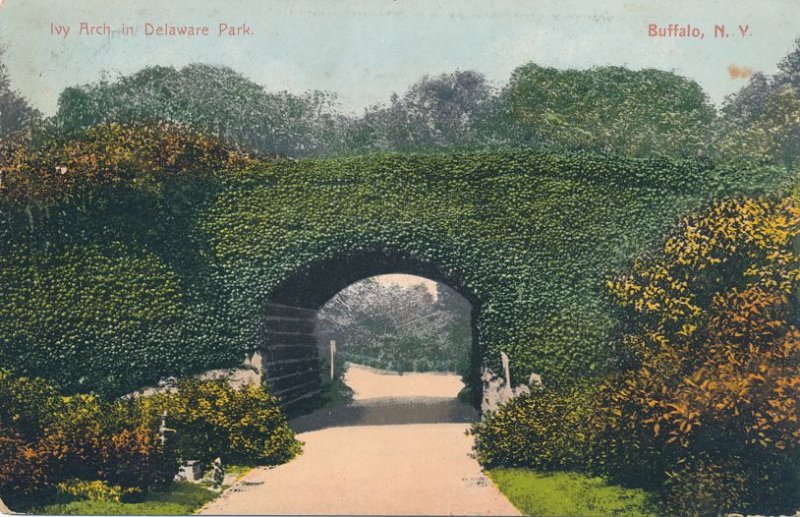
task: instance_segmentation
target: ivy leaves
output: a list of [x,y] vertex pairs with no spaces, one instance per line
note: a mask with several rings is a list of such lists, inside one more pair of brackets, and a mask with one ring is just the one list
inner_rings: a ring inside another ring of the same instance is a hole
[[[0,246],[0,363],[30,374],[44,375],[74,389],[119,393],[166,376],[237,364],[248,351],[261,347],[262,304],[280,287],[306,274],[336,270],[358,280],[381,264],[360,264],[347,258],[378,251],[385,257],[406,257],[422,276],[433,275],[478,302],[479,341],[484,360],[497,369],[501,349],[509,354],[515,380],[538,371],[550,384],[605,370],[614,321],[603,286],[606,273],[624,268],[633,252],[652,246],[687,209],[702,205],[724,186],[726,191],[779,188],[788,177],[755,168],[749,170],[713,169],[708,162],[627,159],[593,154],[560,155],[519,152],[481,153],[442,155],[386,155],[328,160],[249,162],[234,170],[216,168],[220,163],[201,161],[154,190],[126,180],[87,186],[87,191],[35,213],[37,223],[31,233],[25,208],[4,199],[0,206],[16,232]],[[334,295],[343,287],[335,277],[307,294],[315,300]],[[76,145],[88,153],[101,148],[111,127]],[[677,297],[669,302],[693,310]],[[785,224],[776,219],[773,235]],[[648,302],[663,305],[656,294]]]

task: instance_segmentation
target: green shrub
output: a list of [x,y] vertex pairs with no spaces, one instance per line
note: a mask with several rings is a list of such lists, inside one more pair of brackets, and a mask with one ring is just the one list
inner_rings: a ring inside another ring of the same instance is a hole
[[63,447],[56,448],[48,447],[43,438],[45,428],[58,420],[61,407],[61,399],[57,390],[44,380],[14,376],[6,370],[0,370],[0,491],[6,503],[12,506],[40,495],[53,493],[62,471],[62,462],[67,452]]
[[173,451],[161,447],[157,419],[136,421],[115,407],[125,402],[108,403],[92,395],[74,395],[69,397],[61,397],[62,405],[53,416],[54,421],[43,429],[39,445],[49,451],[61,451],[59,461],[64,476],[76,477],[87,480],[97,479],[135,491],[143,492],[154,487],[159,487],[171,481],[177,471],[177,464]]
[[101,463],[98,472],[100,478],[110,483],[124,487],[132,494],[144,492],[152,488],[160,488],[170,483],[177,472],[177,464],[175,456],[169,451],[165,451],[160,445],[158,434],[151,429],[142,426],[132,429],[125,429],[103,437],[103,442],[95,444],[99,452]]
[[[63,396],[45,381],[15,376],[0,370],[0,492],[9,505],[25,505],[36,499],[59,492],[74,496],[96,497],[102,500],[131,500],[144,497],[149,490],[162,488],[172,482],[178,467],[177,457],[210,461],[220,455],[226,463],[273,464],[285,462],[299,452],[299,446],[277,402],[262,386],[248,385],[237,391],[224,381],[181,380],[178,393],[165,393],[137,399],[119,399],[109,402],[90,394]],[[168,424],[176,433],[169,433],[165,444],[161,442],[159,429],[164,411],[168,412]],[[29,395],[31,404],[24,403]]]
[[175,429],[174,439],[178,453],[182,459],[193,459],[209,462],[220,456],[226,464],[279,464],[288,461],[299,451],[299,445],[278,404],[278,400],[259,385],[248,384],[236,390],[223,380],[202,381],[194,379],[184,379],[179,382],[177,393],[165,393],[143,398],[139,401],[145,413],[161,415],[166,410],[169,426]]
[[53,423],[56,414],[61,405],[60,394],[55,387],[43,379],[13,376],[8,370],[0,369],[0,421],[3,427],[13,428],[21,437],[28,438],[38,437],[44,427]]
[[567,470],[580,468],[584,463],[588,446],[586,428],[592,393],[592,388],[586,385],[575,385],[567,388],[538,390],[514,398],[500,406],[498,410],[485,416],[483,420],[473,425],[471,432],[475,435],[475,449],[478,461],[486,467],[526,467],[544,470]]
[[780,459],[763,457],[758,464],[734,459],[722,460],[714,458],[709,462],[695,462],[690,465],[685,465],[676,472],[672,472],[663,489],[665,506],[678,515],[718,515],[733,512],[748,514],[754,511],[778,514],[793,510],[797,506],[781,504],[800,489],[800,485],[787,481],[792,478],[779,470],[796,469],[796,465],[784,465],[780,468]]

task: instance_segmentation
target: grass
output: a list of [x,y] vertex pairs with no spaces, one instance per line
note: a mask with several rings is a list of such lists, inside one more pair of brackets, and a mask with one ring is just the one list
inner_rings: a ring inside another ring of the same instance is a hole
[[237,480],[244,476],[254,468],[253,466],[245,465],[229,465],[225,467],[225,475],[234,475]]
[[152,492],[146,495],[143,501],[134,503],[129,503],[97,501],[81,499],[62,503],[53,504],[31,509],[31,513],[49,515],[184,515],[191,514],[202,505],[220,495],[204,487],[190,482],[176,482],[163,491]]
[[[148,493],[141,502],[113,502],[73,498],[63,494],[55,496],[49,504],[26,509],[26,513],[53,515],[184,515],[191,514],[205,504],[220,495],[219,491],[212,490],[212,472],[210,468],[199,483],[185,482],[175,482],[165,489]],[[228,465],[225,469],[225,475],[234,475],[237,481],[254,468],[248,465]],[[222,490],[226,489],[230,485],[223,485]]]
[[608,484],[604,479],[572,473],[558,473],[546,474],[523,469],[496,468],[487,472],[489,476],[515,507],[525,515],[548,516],[658,516],[658,510],[651,495],[641,489],[630,489]]

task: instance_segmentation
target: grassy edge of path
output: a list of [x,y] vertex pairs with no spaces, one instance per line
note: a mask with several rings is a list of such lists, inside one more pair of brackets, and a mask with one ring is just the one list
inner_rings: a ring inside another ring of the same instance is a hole
[[205,504],[216,498],[220,494],[200,484],[188,482],[175,482],[165,489],[148,493],[141,502],[123,502],[77,499],[67,502],[55,503],[33,508],[28,511],[41,515],[186,515],[191,514]]
[[485,472],[499,489],[519,511],[526,515],[551,516],[577,515],[584,516],[639,516],[646,517],[657,516],[659,512],[652,495],[643,490],[626,488],[609,484],[603,479],[570,472],[542,473],[525,469],[505,468],[495,468]]
[[[122,502],[78,499],[48,504],[29,509],[28,512],[40,515],[191,515],[221,495],[230,485],[223,485],[223,490],[217,491],[211,489],[209,480],[198,483],[183,481],[178,481],[161,490],[153,491],[147,494],[141,502]],[[251,466],[230,466],[227,473],[236,475],[236,479],[231,485],[242,478],[253,468]]]

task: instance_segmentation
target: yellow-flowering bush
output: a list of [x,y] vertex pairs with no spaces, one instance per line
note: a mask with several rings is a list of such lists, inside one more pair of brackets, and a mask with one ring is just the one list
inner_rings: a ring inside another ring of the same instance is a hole
[[169,427],[175,429],[174,439],[180,456],[184,459],[196,459],[209,462],[220,456],[226,463],[277,464],[290,460],[299,450],[299,445],[278,404],[278,400],[259,385],[248,384],[237,390],[222,380],[202,381],[194,379],[180,380],[177,393],[165,393],[140,399],[144,413],[160,415],[167,411]]
[[54,490],[53,480],[57,479],[58,463],[56,456],[35,443],[29,443],[15,430],[4,425],[0,429],[0,492],[5,502],[13,507],[19,502],[29,500],[38,495],[50,493]]
[[88,483],[97,482],[120,487],[120,497],[132,497],[170,482],[177,471],[177,462],[173,450],[160,444],[157,420],[136,413],[133,405],[123,401],[108,402],[89,394],[63,396],[44,380],[16,377],[5,371],[0,371],[0,492],[7,503],[15,507],[67,487],[78,489],[69,479]]
[[667,509],[678,515],[715,515],[721,512],[792,513],[800,503],[800,336],[795,307],[800,266],[795,248],[800,237],[800,207],[794,196],[726,199],[685,218],[656,253],[638,258],[629,272],[610,279],[608,289],[619,307],[616,368],[592,388],[552,389],[511,400],[475,427],[477,457],[484,465],[525,466],[543,470],[589,468],[616,481],[660,491]]
[[58,492],[77,498],[82,498],[100,501],[112,501],[117,502],[121,501],[124,491],[120,486],[114,485],[108,485],[105,481],[96,480],[88,481],[76,479],[71,479],[57,484]]
[[622,310],[620,349],[624,370],[603,384],[594,417],[596,438],[606,445],[595,459],[600,468],[622,479],[663,483],[671,505],[682,513],[714,513],[722,511],[794,512],[800,495],[796,463],[800,449],[800,336],[794,304],[800,268],[794,247],[800,234],[800,209],[794,196],[779,198],[726,199],[683,220],[655,256],[637,259],[631,272],[609,281],[609,289]]

